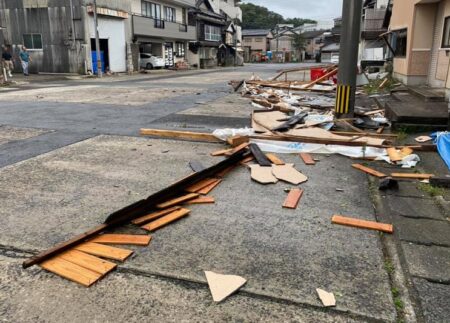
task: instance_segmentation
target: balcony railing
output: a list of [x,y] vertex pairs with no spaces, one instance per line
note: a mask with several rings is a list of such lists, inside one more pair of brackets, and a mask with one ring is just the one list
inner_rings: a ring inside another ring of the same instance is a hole
[[157,28],[164,29],[165,27],[165,21],[161,19],[154,19],[154,27]]

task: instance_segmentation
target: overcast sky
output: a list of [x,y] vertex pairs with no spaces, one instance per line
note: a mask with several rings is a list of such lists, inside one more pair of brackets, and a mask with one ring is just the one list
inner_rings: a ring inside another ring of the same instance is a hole
[[286,18],[310,18],[316,20],[329,20],[341,16],[342,10],[342,0],[245,0],[242,2],[260,5],[266,7],[270,10],[278,13],[282,15]]

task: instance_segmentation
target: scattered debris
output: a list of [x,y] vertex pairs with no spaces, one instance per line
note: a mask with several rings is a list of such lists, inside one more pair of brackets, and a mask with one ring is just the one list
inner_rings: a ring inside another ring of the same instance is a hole
[[352,164],[352,167],[360,170],[368,174],[372,175],[376,177],[382,178],[388,176],[380,172],[370,168],[362,165],[360,164]]
[[308,180],[307,176],[306,176],[298,171],[294,168],[294,164],[286,164],[284,165],[272,165],[272,172],[275,177],[280,180],[296,185],[307,181]]
[[249,165],[251,172],[251,178],[257,182],[262,184],[266,184],[277,183],[278,179],[273,175],[272,171],[272,167],[265,167],[258,165]]
[[372,230],[376,230],[388,233],[393,233],[393,226],[390,224],[380,223],[372,221],[362,220],[354,218],[346,217],[338,215],[333,215],[332,219],[332,223],[348,226],[349,226],[368,229]]
[[336,301],[334,295],[334,294],[318,288],[316,288],[316,291],[322,303],[325,307],[329,307],[336,306]]
[[268,167],[272,166],[272,163],[260,149],[256,144],[253,143],[249,145],[250,150],[252,153],[257,162],[260,166],[268,166]]
[[279,165],[285,165],[285,162],[278,158],[275,154],[269,153],[267,153],[266,156],[271,162],[272,164]]
[[90,242],[107,244],[124,245],[130,245],[147,246],[150,242],[152,236],[146,235],[140,235],[118,234],[102,234],[89,241]]
[[191,211],[189,209],[181,208],[180,209],[161,217],[160,218],[145,225],[140,228],[142,228],[148,231],[154,231],[161,228],[166,225],[175,221],[183,217],[188,215]]
[[234,275],[227,275],[215,273],[211,271],[205,271],[205,275],[214,301],[217,302],[221,302],[229,296],[241,288],[247,281],[246,279],[240,276]]
[[204,204],[215,203],[215,199],[212,197],[204,196],[202,196],[188,201],[184,204]]
[[418,136],[420,137],[416,137],[415,140],[417,142],[422,143],[427,142],[432,140],[432,137],[428,136]]
[[315,165],[315,161],[310,154],[306,153],[301,153],[299,154],[301,158],[305,164],[306,165]]
[[302,196],[304,191],[301,189],[295,188],[290,190],[288,195],[285,200],[282,207],[284,208],[288,208],[293,209],[297,208],[297,206]]

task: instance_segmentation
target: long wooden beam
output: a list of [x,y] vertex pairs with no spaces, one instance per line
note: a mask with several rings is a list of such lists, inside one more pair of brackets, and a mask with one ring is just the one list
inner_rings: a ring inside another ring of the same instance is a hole
[[200,141],[213,142],[223,142],[213,135],[209,133],[203,133],[184,131],[163,130],[159,129],[148,129],[142,128],[140,130],[140,134],[146,136],[151,136],[167,138],[175,138],[180,139]]
[[138,201],[128,206],[109,215],[103,224],[99,225],[88,231],[78,235],[70,240],[61,243],[26,260],[22,264],[23,268],[27,268],[50,258],[85,241],[94,237],[104,231],[129,222],[137,218],[146,214],[155,209],[157,204],[164,202],[181,193],[188,187],[229,167],[238,163],[251,154],[244,149],[237,151],[228,158],[214,165],[199,172],[194,173],[171,185],[149,196],[147,199]]

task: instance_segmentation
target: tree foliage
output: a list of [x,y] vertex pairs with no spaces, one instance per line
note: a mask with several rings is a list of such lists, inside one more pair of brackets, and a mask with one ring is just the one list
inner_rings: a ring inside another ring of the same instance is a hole
[[270,29],[274,28],[278,24],[293,24],[295,27],[300,26],[306,23],[314,23],[315,21],[310,19],[296,18],[290,18],[286,19],[281,15],[275,12],[269,10],[265,7],[256,5],[251,3],[244,3],[240,5],[242,12],[243,18],[242,25],[243,29]]

